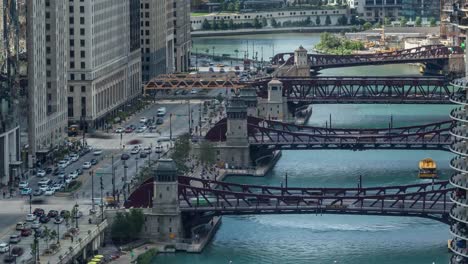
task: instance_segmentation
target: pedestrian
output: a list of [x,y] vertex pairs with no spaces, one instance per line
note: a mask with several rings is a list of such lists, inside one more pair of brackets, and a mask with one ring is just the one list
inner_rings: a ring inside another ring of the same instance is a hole
[[74,241],[74,236],[72,234],[71,239],[72,244]]
[[3,191],[3,199],[7,198],[6,197],[6,193],[7,192]]

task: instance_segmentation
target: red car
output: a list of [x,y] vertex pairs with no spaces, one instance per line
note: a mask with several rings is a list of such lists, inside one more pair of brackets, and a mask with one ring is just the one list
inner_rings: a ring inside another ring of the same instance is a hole
[[128,128],[125,128],[125,133],[132,133],[133,131],[134,130],[130,127],[126,127]]
[[21,232],[21,236],[26,237],[31,235],[32,234],[32,230],[29,228],[24,228]]

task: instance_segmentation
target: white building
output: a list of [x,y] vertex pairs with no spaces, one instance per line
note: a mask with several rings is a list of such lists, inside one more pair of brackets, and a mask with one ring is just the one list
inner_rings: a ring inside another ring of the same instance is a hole
[[66,136],[67,120],[66,96],[67,78],[66,74],[67,66],[67,44],[68,34],[67,30],[68,25],[67,0],[40,0],[38,1],[27,1],[27,37],[28,71],[29,115],[28,121],[29,151],[32,156],[44,155],[58,145],[62,144]]
[[326,16],[329,16],[331,21],[331,25],[335,25],[338,23],[338,19],[344,15],[348,14],[347,8],[337,9],[329,8],[331,9],[315,10],[293,11],[279,10],[276,12],[269,11],[269,12],[236,13],[212,13],[207,15],[191,17],[192,30],[202,30],[202,24],[205,19],[211,24],[213,20],[219,21],[224,20],[226,24],[231,20],[232,20],[234,24],[251,23],[253,24],[255,17],[260,21],[266,18],[269,26],[271,26],[271,19],[275,19],[278,23],[291,22],[299,22],[310,18],[315,25],[318,16],[320,19],[320,25],[325,25]]
[[138,96],[141,92],[141,57],[139,49],[131,49],[130,41],[131,31],[136,30],[130,26],[135,24],[130,22],[130,1],[122,0],[97,0],[93,1],[69,0],[69,58],[68,117],[70,122],[77,122],[81,120],[86,120],[87,124],[96,127],[102,127],[105,123],[110,114],[114,113],[127,102]]
[[367,21],[376,22],[383,22],[384,18],[387,18],[391,20],[397,20],[401,15],[403,5],[402,0],[348,0],[348,4],[350,8],[354,9],[354,14],[359,17]]

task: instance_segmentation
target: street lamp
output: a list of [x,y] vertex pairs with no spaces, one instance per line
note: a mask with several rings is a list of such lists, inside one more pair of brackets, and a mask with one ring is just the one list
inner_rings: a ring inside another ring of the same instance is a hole
[[78,211],[79,205],[77,203],[77,201],[74,207],[75,211],[74,209],[75,216],[74,214],[75,220],[75,226],[77,230],[78,228]]
[[32,211],[32,194],[29,194],[29,212],[31,215]]
[[170,139],[172,142],[172,113],[170,113],[169,118],[170,116],[169,122],[170,120]]
[[57,224],[57,244],[60,244],[60,224]]
[[90,172],[89,170],[90,177],[91,175],[92,183],[91,181],[92,193],[92,211],[94,214],[95,210],[94,194],[94,172],[92,169]]
[[136,165],[136,175],[138,175],[138,156],[135,157]]

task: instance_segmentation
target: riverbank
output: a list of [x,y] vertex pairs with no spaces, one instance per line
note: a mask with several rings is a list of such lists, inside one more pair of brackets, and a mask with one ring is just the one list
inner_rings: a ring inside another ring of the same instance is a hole
[[192,37],[199,37],[222,36],[245,35],[267,34],[276,33],[274,34],[283,33],[310,33],[333,32],[350,31],[354,26],[322,26],[320,27],[297,27],[275,28],[266,28],[256,29],[250,28],[246,29],[226,30],[208,30],[192,31],[191,33]]

